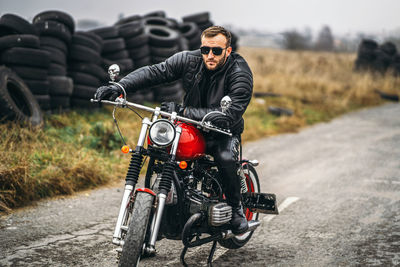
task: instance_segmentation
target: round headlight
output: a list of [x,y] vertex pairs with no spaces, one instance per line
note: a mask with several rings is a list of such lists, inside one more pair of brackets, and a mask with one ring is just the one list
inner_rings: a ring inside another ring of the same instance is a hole
[[149,132],[149,136],[151,140],[155,145],[160,146],[166,146],[170,145],[173,141],[176,133],[175,128],[169,121],[165,120],[162,119],[155,122],[154,122],[150,128]]

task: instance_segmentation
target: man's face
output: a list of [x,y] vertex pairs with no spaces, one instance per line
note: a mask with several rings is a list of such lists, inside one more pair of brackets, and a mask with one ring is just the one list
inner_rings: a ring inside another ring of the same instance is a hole
[[223,49],[221,54],[219,55],[215,55],[211,48],[208,54],[202,54],[203,60],[208,70],[216,70],[222,66],[223,66],[226,61],[227,57],[231,54],[232,48],[230,47],[226,48],[226,43],[227,41],[225,36],[221,34],[219,34],[213,37],[208,37],[208,38],[203,36],[201,40],[201,46],[204,47],[208,47],[212,48],[214,47],[218,47]]

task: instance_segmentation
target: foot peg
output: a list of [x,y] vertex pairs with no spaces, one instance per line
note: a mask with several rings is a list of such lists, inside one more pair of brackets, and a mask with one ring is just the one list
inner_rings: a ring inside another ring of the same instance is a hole
[[244,207],[250,209],[250,211],[254,212],[258,212],[266,214],[279,214],[276,203],[276,194],[260,193],[248,192],[242,195],[242,203]]

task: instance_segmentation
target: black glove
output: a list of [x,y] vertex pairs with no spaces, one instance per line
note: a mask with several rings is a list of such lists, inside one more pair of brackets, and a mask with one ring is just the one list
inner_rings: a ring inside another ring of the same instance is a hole
[[122,94],[122,89],[115,85],[109,85],[107,86],[102,86],[97,89],[95,94],[94,97],[95,100],[108,100],[113,101]]
[[206,121],[209,121],[214,126],[225,129],[229,129],[232,124],[231,119],[226,115],[218,113],[211,113],[211,114],[207,116]]
[[175,112],[179,115],[183,115],[184,108],[181,105],[174,102],[162,102],[160,107],[162,112],[163,111],[170,113]]

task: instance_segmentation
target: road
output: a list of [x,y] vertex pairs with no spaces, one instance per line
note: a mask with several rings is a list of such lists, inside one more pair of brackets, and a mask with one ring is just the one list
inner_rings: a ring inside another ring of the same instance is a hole
[[[394,266],[400,263],[400,104],[387,104],[382,106],[352,113],[328,122],[304,129],[299,133],[282,135],[248,143],[244,147],[244,154],[249,158],[257,158],[261,163],[258,169],[263,191],[277,193],[280,215],[266,215],[261,217],[262,223],[249,243],[239,250],[227,250],[219,246],[214,257],[214,266],[322,266]],[[115,266],[115,254],[111,239],[122,192],[119,187],[110,187],[85,192],[62,199],[41,201],[35,207],[20,210],[0,220],[0,266]],[[178,259],[183,245],[178,241],[161,240],[157,245],[158,253],[156,257],[142,260],[141,266],[180,266]],[[190,249],[186,257],[189,266],[205,266],[210,244]]]

